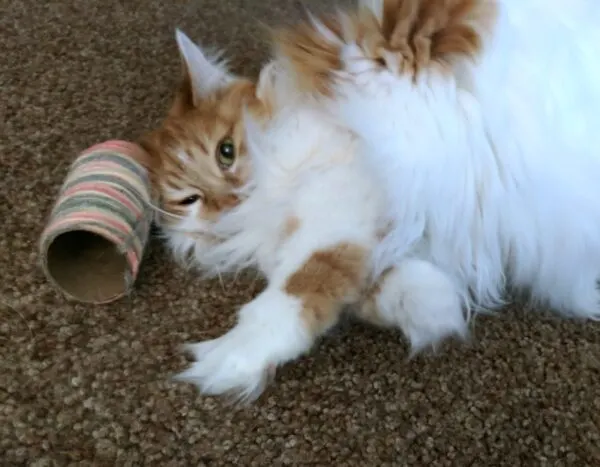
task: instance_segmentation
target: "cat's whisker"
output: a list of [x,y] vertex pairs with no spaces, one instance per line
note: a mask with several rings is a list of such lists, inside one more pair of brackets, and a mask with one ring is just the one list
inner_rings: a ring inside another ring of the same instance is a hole
[[195,229],[187,229],[169,226],[164,229],[164,231],[161,230],[157,235],[160,238],[165,239],[169,238],[170,234],[175,233],[181,233],[194,236],[211,236],[217,239],[225,237],[220,237],[213,232],[209,229],[193,228]]
[[225,290],[225,286],[222,275],[220,270],[217,269],[217,276],[221,287],[224,292]]
[[182,215],[171,213],[157,206],[150,202],[147,202],[148,206],[157,212],[164,215],[171,217],[180,219],[184,219],[185,217],[186,216]]
[[232,285],[236,285],[239,278],[239,277],[241,270],[237,269],[239,270],[236,270],[232,279],[233,282]]

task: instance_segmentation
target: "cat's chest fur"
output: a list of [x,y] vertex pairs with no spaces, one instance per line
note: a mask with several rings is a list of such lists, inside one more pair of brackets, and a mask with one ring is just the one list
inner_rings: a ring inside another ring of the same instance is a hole
[[214,227],[215,232],[226,240],[205,254],[202,261],[215,265],[221,271],[247,266],[256,267],[269,277],[273,270],[282,266],[281,260],[294,262],[294,250],[318,249],[334,245],[342,239],[354,239],[361,244],[375,245],[378,223],[383,211],[383,193],[377,185],[370,166],[365,160],[355,136],[345,129],[327,119],[323,113],[308,106],[299,106],[289,110],[283,110],[270,122],[267,129],[259,129],[250,124],[247,132],[249,155],[252,159],[252,172],[247,188],[247,196],[240,205],[224,214]]

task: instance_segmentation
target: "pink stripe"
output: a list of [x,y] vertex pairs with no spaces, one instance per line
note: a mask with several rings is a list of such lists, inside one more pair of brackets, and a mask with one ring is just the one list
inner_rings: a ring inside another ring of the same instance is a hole
[[125,195],[118,190],[104,183],[96,182],[86,182],[88,183],[77,184],[62,194],[59,203],[65,198],[69,197],[81,191],[92,191],[101,193],[115,199],[122,204],[128,209],[133,212],[138,216],[142,213],[141,209],[130,201]]
[[133,143],[121,140],[110,140],[93,145],[85,150],[84,152],[100,149],[111,148],[127,148],[136,147]]
[[138,271],[139,263],[137,256],[133,250],[129,250],[126,255],[128,259],[131,268],[133,277],[137,276]]
[[130,235],[131,229],[128,224],[119,221],[111,218],[103,213],[97,212],[74,212],[62,217],[61,222],[64,220],[77,221],[94,221],[102,223],[110,226],[118,230],[126,235]]
[[111,161],[95,161],[90,163],[84,164],[77,168],[77,173],[83,172],[94,171],[104,171],[105,169],[114,170],[114,169],[118,170],[122,170],[123,166],[115,162]]
[[80,154],[84,155],[100,150],[114,150],[120,153],[122,152],[128,155],[133,155],[143,153],[143,149],[136,144],[130,142],[117,140],[111,140],[94,145],[84,151]]
[[[102,229],[101,226],[87,226],[81,230],[90,231],[96,233],[106,238],[111,241],[117,245],[121,244],[123,241],[116,237],[109,231]],[[65,218],[51,224],[45,231],[45,237],[49,234],[54,231],[59,230],[66,225],[73,225],[73,218]]]

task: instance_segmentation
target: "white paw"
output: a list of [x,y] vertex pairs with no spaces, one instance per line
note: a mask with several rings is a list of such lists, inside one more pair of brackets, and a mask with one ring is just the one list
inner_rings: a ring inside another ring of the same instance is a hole
[[195,384],[202,393],[209,395],[228,395],[240,402],[252,402],[262,393],[278,366],[296,358],[309,349],[312,339],[301,318],[301,305],[299,301],[278,291],[267,290],[241,309],[238,324],[226,334],[216,339],[188,345],[185,347],[193,356],[195,361],[190,368],[178,375],[176,379]]
[[259,350],[260,344],[249,336],[243,336],[238,327],[216,339],[193,344],[189,344],[184,347],[194,358],[195,362],[185,371],[180,374],[175,378],[195,384],[205,395],[228,395],[242,402],[249,402],[257,398],[263,391],[269,380],[274,374],[278,362],[269,360],[269,356]]
[[380,293],[376,298],[378,308],[383,318],[387,323],[398,326],[403,332],[410,342],[412,356],[429,346],[435,349],[438,343],[451,336],[466,338],[467,334],[467,322],[463,309],[463,304],[460,295],[452,283],[443,272],[429,262],[413,259],[407,259],[398,265],[386,278]]

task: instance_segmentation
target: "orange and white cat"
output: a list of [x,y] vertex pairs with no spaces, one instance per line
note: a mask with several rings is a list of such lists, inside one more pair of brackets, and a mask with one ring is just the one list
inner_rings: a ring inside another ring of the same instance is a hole
[[[465,334],[471,309],[491,309],[502,303],[506,286],[530,290],[533,300],[544,302],[564,313],[586,318],[600,317],[600,298],[596,283],[600,274],[600,133],[600,65],[594,49],[600,41],[600,3],[590,0],[364,0],[356,10],[311,20],[280,32],[274,62],[264,69],[258,89],[249,96],[269,96],[269,104],[258,98],[260,112],[250,107],[244,118],[246,183],[230,184],[227,192],[236,199],[209,224],[198,220],[199,208],[187,205],[176,224],[212,240],[191,247],[195,262],[207,271],[230,270],[250,265],[260,268],[268,279],[267,289],[240,310],[237,326],[219,338],[189,346],[196,360],[181,376],[209,394],[236,393],[246,399],[260,394],[269,371],[309,351],[316,338],[335,324],[342,306],[359,301],[365,289],[375,283],[374,293],[361,309],[364,318],[401,328],[416,350],[454,333]],[[194,58],[228,83],[226,72],[199,53]],[[220,159],[220,146],[215,145],[206,157]],[[181,146],[170,149],[179,158]]]
[[238,397],[248,400],[260,394],[270,370],[310,349],[315,338],[334,325],[343,305],[357,302],[367,285],[369,254],[379,237],[377,218],[381,195],[356,152],[357,140],[352,134],[335,123],[322,120],[322,113],[309,105],[302,105],[275,63],[264,66],[256,85],[245,79],[231,75],[222,64],[209,58],[179,30],[177,40],[184,64],[184,78],[168,115],[159,128],[142,138],[141,143],[151,155],[151,175],[160,203],[157,221],[175,256],[209,274],[223,273],[247,266],[258,268],[269,280],[267,289],[239,311],[239,324],[222,338],[189,347],[198,359],[192,369],[179,377],[193,381],[209,394],[239,391]]

